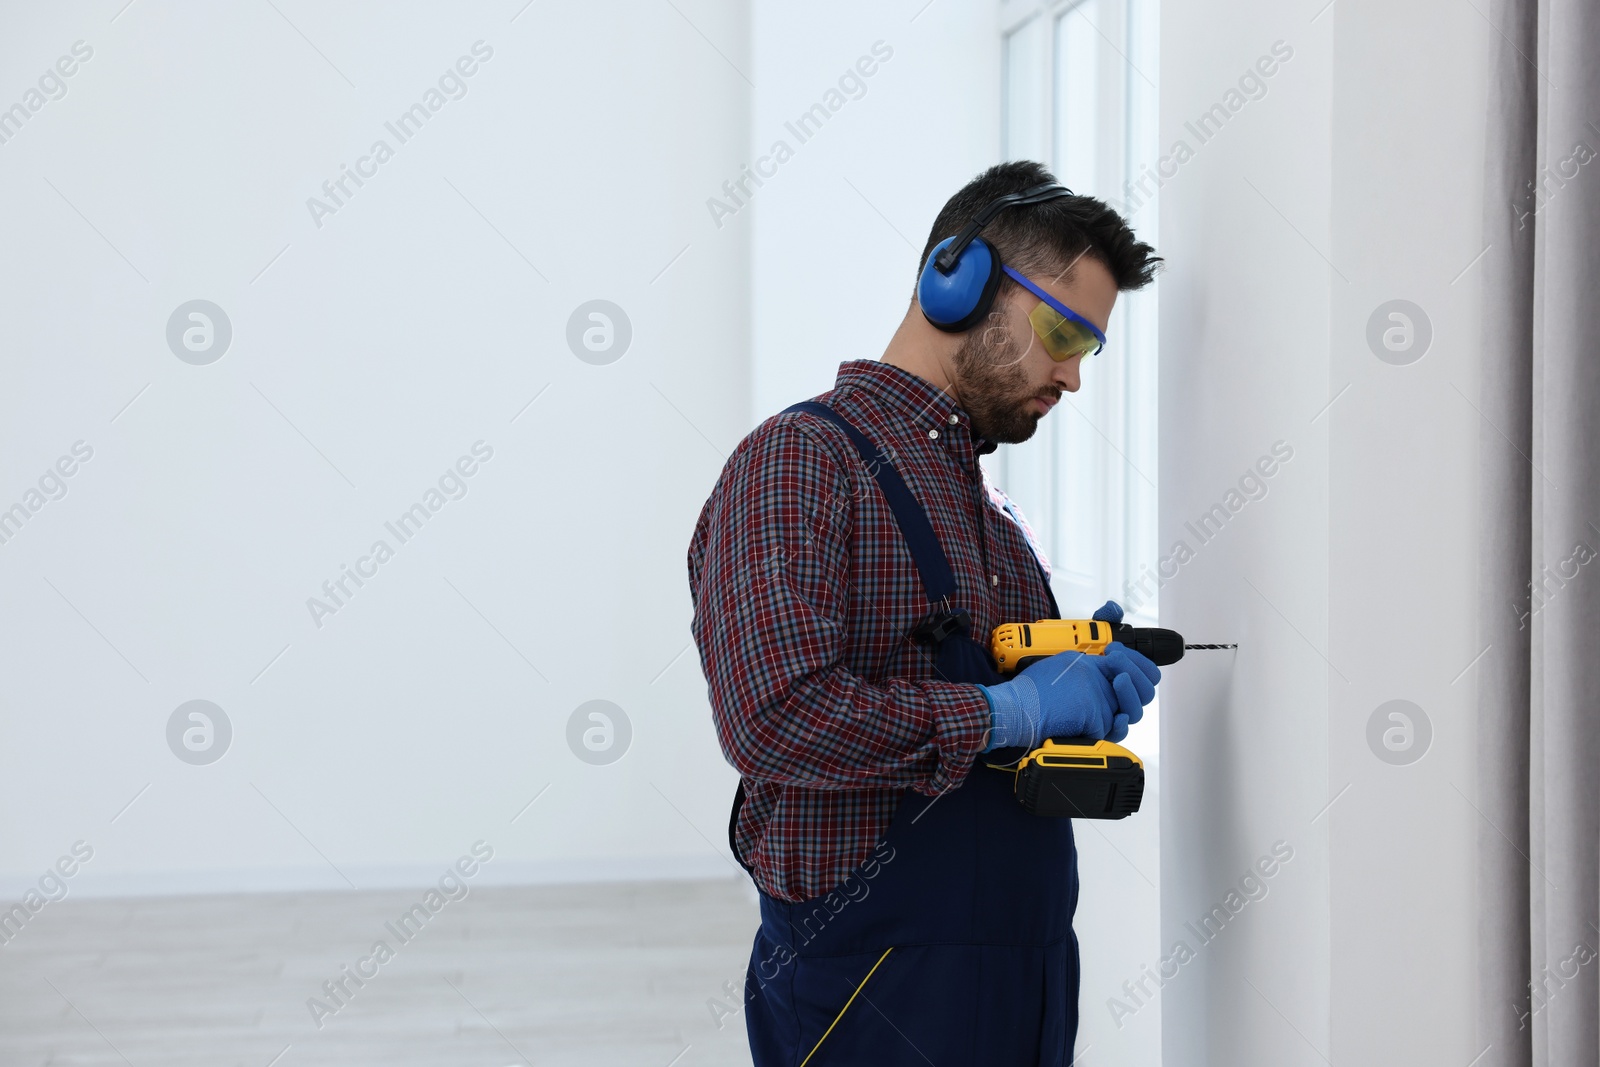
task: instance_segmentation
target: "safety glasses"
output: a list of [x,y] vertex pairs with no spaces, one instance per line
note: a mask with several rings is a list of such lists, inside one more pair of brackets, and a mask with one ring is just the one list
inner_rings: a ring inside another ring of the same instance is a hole
[[1054,361],[1064,362],[1076,356],[1089,356],[1097,353],[1104,347],[1105,334],[1090,322],[1011,267],[1003,265],[1002,270],[1010,277],[1040,299],[1041,303],[1029,313],[1029,320],[1045,351]]

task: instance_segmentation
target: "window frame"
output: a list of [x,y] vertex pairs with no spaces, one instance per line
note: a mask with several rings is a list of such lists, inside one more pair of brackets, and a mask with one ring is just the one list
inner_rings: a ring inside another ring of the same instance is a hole
[[[1106,351],[1084,362],[1081,391],[1066,395],[1029,443],[1003,446],[990,456],[994,482],[1013,498],[1036,531],[1052,566],[1052,584],[1064,613],[1087,612],[1109,597],[1122,603],[1131,621],[1149,624],[1156,620],[1157,437],[1157,286],[1120,295],[1109,327]],[[1142,239],[1155,243],[1158,202],[1148,181],[1142,190],[1132,180],[1153,170],[1157,149],[1157,0],[1002,0],[998,8],[1001,57],[1001,150],[1004,158],[1036,158],[1076,191],[1101,197],[1122,213]],[[1063,49],[1083,48],[1087,42],[1096,51],[1095,98],[1088,113],[1095,133],[1091,182],[1066,157],[1062,131],[1085,117],[1065,110]]]

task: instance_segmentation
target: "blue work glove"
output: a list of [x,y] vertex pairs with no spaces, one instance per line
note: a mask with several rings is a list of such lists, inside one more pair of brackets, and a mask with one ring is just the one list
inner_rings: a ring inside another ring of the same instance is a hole
[[[1160,680],[1160,669],[1148,657],[1113,640],[1105,649],[1100,659],[1102,668],[1112,678],[1114,689],[1118,693],[1120,709],[1128,715],[1128,724],[1137,723],[1142,719],[1143,707],[1154,699],[1154,687]],[[1091,618],[1116,625],[1123,620],[1123,610],[1117,602],[1109,599],[1103,606],[1095,611]],[[1137,699],[1132,705],[1123,698],[1130,684]],[[1127,684],[1120,684],[1117,679],[1117,675],[1127,675]],[[1122,736],[1107,738],[1119,742]]]
[[1138,708],[1137,694],[1130,679],[1122,682],[1126,693],[1119,693],[1105,669],[1094,662],[1104,657],[1066,650],[1028,666],[1013,679],[991,686],[981,686],[991,710],[991,736],[985,751],[1009,746],[1036,747],[1047,737],[1077,737],[1106,738],[1119,729],[1124,737],[1129,719],[1116,709],[1125,696]]
[[[988,749],[1016,746],[1035,747],[1048,737],[1084,736],[1118,742],[1126,737],[1129,725],[1141,720],[1144,706],[1152,700],[1161,671],[1147,656],[1112,641],[1099,656],[1066,651],[1029,667],[1011,681],[983,688],[991,706],[992,728]],[[1107,601],[1091,618],[1116,625],[1122,621],[1123,611],[1115,601]],[[1083,667],[1092,667],[1098,681],[1084,677]],[[1034,673],[1050,664],[1058,664],[1047,673]],[[1078,657],[1082,663],[1067,658]]]
[[1091,619],[1098,621],[1102,621],[1117,625],[1121,623],[1124,615],[1123,609],[1115,600],[1109,600],[1092,614]]

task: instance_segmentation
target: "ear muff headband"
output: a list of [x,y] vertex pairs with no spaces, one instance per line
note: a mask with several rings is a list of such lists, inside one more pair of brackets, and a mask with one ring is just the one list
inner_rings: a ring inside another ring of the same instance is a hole
[[1028,205],[1072,195],[1071,190],[1052,181],[1000,197],[989,203],[957,234],[940,242],[930,255],[918,282],[918,303],[928,321],[937,328],[949,332],[963,332],[981,321],[992,305],[1002,275],[1000,258],[978,233],[1001,211],[1008,207]]

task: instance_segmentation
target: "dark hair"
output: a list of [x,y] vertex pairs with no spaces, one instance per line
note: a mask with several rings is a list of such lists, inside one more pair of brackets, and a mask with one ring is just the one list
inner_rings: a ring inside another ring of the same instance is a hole
[[[1150,282],[1162,261],[1150,244],[1138,240],[1121,215],[1098,198],[1074,194],[1040,203],[1002,209],[979,235],[997,251],[1003,261],[1020,272],[1058,274],[1064,280],[1070,279],[1074,262],[1082,256],[1094,257],[1108,269],[1119,290],[1139,290]],[[996,164],[969,182],[947,201],[934,223],[918,264],[918,278],[937,243],[958,233],[980,210],[997,198],[1056,180],[1043,165],[1028,160]],[[1009,277],[1002,277],[1000,293],[1016,285]]]

